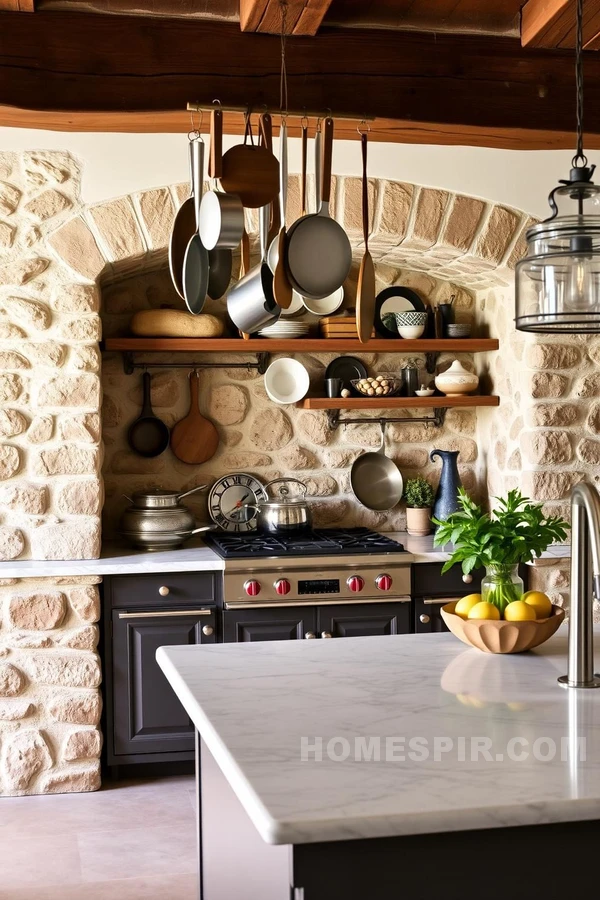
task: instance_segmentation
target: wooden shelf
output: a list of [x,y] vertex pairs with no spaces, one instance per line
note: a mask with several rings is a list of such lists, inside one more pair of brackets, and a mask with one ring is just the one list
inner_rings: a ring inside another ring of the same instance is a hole
[[307,397],[296,404],[299,408],[312,410],[343,409],[351,410],[380,409],[438,408],[473,407],[497,407],[499,403],[499,396],[491,396],[473,395],[471,396],[458,396],[454,397],[434,396],[422,398],[416,397],[357,397],[343,398]]
[[499,350],[499,340],[491,338],[448,339],[373,339],[364,345],[355,339],[331,339],[309,338],[275,340],[271,339],[260,339],[220,338],[206,339],[196,338],[115,337],[104,340],[104,349],[108,351],[143,352],[237,352],[242,353],[265,352],[349,352],[371,352],[410,353],[453,352],[473,353]]

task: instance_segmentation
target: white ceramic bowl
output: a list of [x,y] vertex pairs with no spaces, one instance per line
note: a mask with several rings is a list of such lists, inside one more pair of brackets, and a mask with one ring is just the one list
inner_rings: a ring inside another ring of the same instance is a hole
[[273,362],[266,371],[264,378],[265,389],[270,399],[279,404],[290,404],[298,402],[307,394],[310,384],[310,380],[308,372],[304,366],[296,360],[291,358],[281,358]]
[[416,396],[421,397],[428,397],[432,396],[435,392],[433,388],[429,388],[427,389],[423,389],[415,390],[415,392]]
[[417,325],[413,326],[402,326],[397,329],[401,337],[405,339],[416,339],[420,338],[423,334],[425,330],[425,325]]
[[315,315],[322,316],[326,316],[330,315],[340,308],[344,300],[344,289],[341,287],[333,293],[321,299],[314,299],[303,297],[303,302],[307,311]]

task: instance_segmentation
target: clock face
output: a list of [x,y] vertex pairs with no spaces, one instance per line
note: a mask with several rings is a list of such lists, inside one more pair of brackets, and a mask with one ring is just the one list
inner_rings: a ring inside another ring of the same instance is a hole
[[267,499],[267,493],[262,483],[252,475],[244,473],[237,473],[220,478],[214,483],[209,494],[208,505],[210,515],[214,522],[225,530],[235,532],[255,531],[257,511],[249,507]]

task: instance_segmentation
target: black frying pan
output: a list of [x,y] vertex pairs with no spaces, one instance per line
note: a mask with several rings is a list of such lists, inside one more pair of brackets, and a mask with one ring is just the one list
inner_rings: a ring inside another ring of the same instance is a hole
[[166,424],[154,415],[151,403],[151,375],[147,371],[143,375],[143,402],[140,416],[131,425],[128,432],[128,443],[132,450],[143,457],[154,457],[159,455],[169,446],[169,430]]

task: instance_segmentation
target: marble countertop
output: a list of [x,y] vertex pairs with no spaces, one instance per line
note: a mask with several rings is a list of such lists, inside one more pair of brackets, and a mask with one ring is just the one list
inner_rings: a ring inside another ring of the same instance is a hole
[[[0,562],[0,578],[14,578],[89,575],[102,576],[106,575],[172,572],[218,571],[224,570],[224,561],[212,550],[205,546],[200,538],[196,538],[177,550],[154,552],[134,550],[122,544],[110,543],[103,544],[101,558],[92,560],[56,560],[50,561],[20,560]],[[448,559],[448,553],[433,546],[433,536],[415,537],[403,532],[391,532],[388,536],[404,545],[414,563],[428,563],[443,562]],[[563,558],[570,555],[570,548],[565,545],[557,545],[546,552],[543,557]]]
[[[157,652],[157,660],[263,839],[268,843],[287,844],[600,819],[600,691],[568,691],[557,685],[557,677],[566,672],[567,630],[564,625],[553,639],[528,655],[492,656],[464,646],[451,634],[386,636],[334,640],[265,642],[206,646],[162,647]],[[356,737],[381,743],[381,761],[361,759]],[[314,749],[321,741],[322,761],[315,760],[315,751],[302,760],[303,737]],[[581,762],[576,738],[586,738],[586,760]],[[489,758],[470,759],[479,745],[488,750]],[[419,739],[409,752],[409,741]]]

